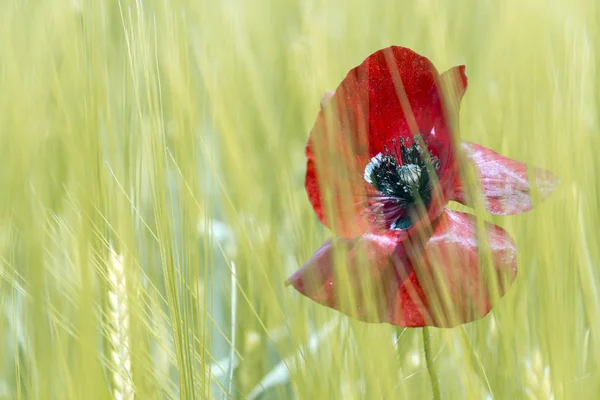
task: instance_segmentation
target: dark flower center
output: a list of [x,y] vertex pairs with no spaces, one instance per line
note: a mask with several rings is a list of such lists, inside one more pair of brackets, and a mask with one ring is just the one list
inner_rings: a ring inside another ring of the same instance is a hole
[[427,144],[420,135],[416,135],[411,146],[407,147],[401,137],[399,143],[392,139],[392,148],[384,147],[385,151],[372,158],[365,168],[364,179],[382,195],[372,199],[380,206],[383,206],[384,217],[390,224],[390,228],[394,230],[408,229],[411,225],[411,214],[419,212],[419,207],[427,208],[431,199],[433,185],[432,174],[436,175],[440,164],[438,159],[427,151]]

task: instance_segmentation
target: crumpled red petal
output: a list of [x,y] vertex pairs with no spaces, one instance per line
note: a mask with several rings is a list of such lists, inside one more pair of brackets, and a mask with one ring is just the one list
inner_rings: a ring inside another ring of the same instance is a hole
[[[529,167],[524,163],[508,158],[478,144],[463,141],[462,147],[468,160],[474,165],[478,176],[481,193],[487,211],[493,214],[504,215],[512,215],[521,213],[531,210],[533,206],[531,195],[531,179],[534,183],[538,192],[540,201],[545,199],[551,194],[558,183],[558,179],[551,173],[545,170],[533,167]],[[468,199],[464,189],[464,182],[457,176],[454,195],[452,199],[468,206],[473,206],[473,202]]]
[[[368,207],[368,198],[378,194],[363,178],[364,169],[370,158],[384,151],[384,146],[391,146],[391,140],[403,138],[408,145],[412,144],[413,134],[420,133],[442,165],[439,175],[444,176],[443,168],[450,164],[452,150],[450,133],[440,108],[438,73],[429,60],[406,48],[394,46],[375,52],[360,65],[349,72],[329,101],[323,103],[310,135],[306,150],[307,166],[305,185],[311,203],[321,222],[333,229],[336,234],[348,238],[355,237],[367,232],[381,232],[389,227],[377,226],[377,217]],[[442,193],[432,201],[428,215],[431,220],[437,218],[443,210],[454,181],[453,179],[440,179]],[[458,68],[459,75],[466,80],[463,69]],[[330,209],[326,211],[326,204],[330,204]]]
[[[483,279],[484,273],[479,261],[476,221],[474,216],[464,213],[447,210],[434,225],[434,230],[424,246],[409,247],[409,241],[398,243],[390,236],[367,234],[356,240],[337,239],[335,244],[330,238],[302,268],[289,278],[288,282],[304,295],[319,303],[366,322],[383,322],[404,327],[436,326],[441,327],[450,327],[475,320],[486,315],[491,309],[494,289],[502,296],[516,277],[516,248],[510,236],[500,227],[486,223],[484,227],[493,269],[492,275],[497,278],[498,286],[487,285]],[[346,258],[344,271],[337,274],[334,270],[334,257],[335,249]]]

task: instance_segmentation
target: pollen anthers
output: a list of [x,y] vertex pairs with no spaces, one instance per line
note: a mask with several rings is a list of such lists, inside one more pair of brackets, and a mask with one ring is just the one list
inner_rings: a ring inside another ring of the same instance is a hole
[[427,207],[431,199],[432,185],[431,173],[437,173],[439,166],[439,160],[427,151],[427,144],[420,135],[415,135],[413,142],[410,146],[406,146],[403,137],[398,141],[394,139],[391,147],[384,147],[384,151],[371,158],[370,162],[365,166],[364,179],[376,189],[381,195],[375,205],[381,206],[383,200],[385,219],[391,220],[390,228],[397,230],[408,229],[411,225],[410,213],[420,205]]

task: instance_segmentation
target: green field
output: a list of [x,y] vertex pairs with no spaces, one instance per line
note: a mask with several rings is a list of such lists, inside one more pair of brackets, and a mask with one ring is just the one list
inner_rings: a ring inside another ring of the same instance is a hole
[[[332,234],[317,219],[304,191],[305,145],[325,90],[335,89],[347,72],[374,51],[392,45],[406,46],[429,58],[440,71],[465,63],[469,84],[460,112],[460,136],[520,161],[550,170],[562,181],[552,196],[530,212],[507,218],[476,213],[509,231],[518,246],[519,275],[513,287],[487,317],[452,329],[430,328],[432,351],[442,399],[594,399],[600,396],[600,234],[599,174],[600,170],[600,6],[597,0],[384,0],[380,1],[222,0],[1,0],[0,15],[0,399],[432,399],[432,388],[424,357],[422,330],[359,322],[311,301],[283,283]],[[450,209],[467,209],[452,202]]]

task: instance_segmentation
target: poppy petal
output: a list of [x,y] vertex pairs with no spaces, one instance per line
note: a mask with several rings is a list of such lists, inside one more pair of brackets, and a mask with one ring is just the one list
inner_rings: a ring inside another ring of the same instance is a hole
[[[410,246],[408,241],[398,243],[390,236],[367,234],[356,240],[329,240],[287,281],[301,293],[319,303],[366,322],[383,322],[405,327],[435,326],[449,327],[481,318],[491,310],[491,286],[485,283],[479,261],[476,219],[472,215],[447,210],[434,225],[433,233],[424,246]],[[510,236],[498,226],[485,224],[485,235],[491,254],[491,259],[499,286],[498,291],[501,296],[516,277],[516,248]],[[336,273],[334,267],[334,253],[337,249],[346,258],[344,273]]]
[[[431,147],[434,156],[444,161],[452,150],[448,129],[434,130],[434,119],[441,114],[431,108],[439,105],[434,103],[438,73],[429,60],[406,48],[394,46],[375,52],[357,67],[350,71],[332,95],[328,94],[324,97],[306,148],[307,166],[305,185],[311,203],[321,222],[333,229],[336,234],[347,238],[356,237],[366,232],[380,232],[381,228],[373,229],[374,222],[377,218],[370,206],[368,198],[378,197],[378,192],[363,179],[364,171],[371,158],[385,151],[386,146],[392,146],[392,140],[404,140],[407,146],[411,145],[414,134],[420,133],[422,137]],[[436,208],[429,216],[435,218],[441,213],[447,199],[435,199]]]
[[410,143],[414,134],[422,134],[426,142],[433,126],[431,106],[431,91],[434,86],[439,75],[436,69],[428,59],[407,48],[394,46],[376,52],[367,58],[363,64],[356,69],[366,68],[368,76],[369,111],[369,140],[371,157],[385,151],[385,146],[389,146],[392,139],[402,138]]
[[429,221],[435,220],[445,208],[449,199],[453,196],[456,179],[456,158],[453,151],[454,143],[452,132],[452,124],[458,120],[458,113],[461,101],[467,89],[468,81],[465,71],[466,67],[462,65],[451,68],[440,75],[430,94],[434,125],[429,138],[429,149],[439,156],[440,166],[438,173],[439,186],[441,190],[430,206],[428,212]]
[[441,74],[438,81],[438,87],[440,87],[444,90],[448,90],[458,103],[463,99],[462,98],[466,91],[468,84],[468,79],[466,75],[466,69],[465,65],[460,65],[449,69]]
[[333,96],[335,92],[331,90],[327,90],[323,95],[320,102],[321,108],[324,108],[329,102]]
[[[379,294],[386,286],[386,282],[395,283],[391,261],[393,252],[397,246],[397,242],[394,238],[384,235],[366,234],[357,239],[351,240],[340,238],[328,239],[303,266],[286,281],[302,294],[321,304],[343,312],[358,319],[370,322],[381,322],[387,320],[386,314],[388,309],[387,298],[393,299],[393,293],[388,296]],[[343,265],[346,271],[335,271],[335,259],[336,253],[345,259]],[[368,304],[373,305],[373,309],[367,312]],[[345,273],[346,280],[340,278]]]
[[[431,134],[436,140],[431,141],[433,146],[441,146],[443,149],[437,152],[446,157],[439,158],[442,164],[442,170],[446,171],[450,165],[454,162],[452,151],[443,150],[452,148],[452,136],[450,132],[449,120],[458,118],[458,110],[462,99],[467,89],[468,81],[465,71],[466,67],[462,65],[451,68],[440,75],[430,94],[431,99],[434,124],[434,129]],[[449,112],[454,113],[449,118],[448,114]]]
[[[489,149],[474,143],[462,142],[462,148],[470,162],[475,166],[478,176],[483,198],[487,211],[493,214],[504,215],[510,215],[522,213],[531,210],[533,206],[531,195],[531,188],[530,175],[538,191],[540,201],[546,198],[551,194],[558,183],[558,179],[550,172],[534,167],[529,167],[525,164],[503,156]],[[457,177],[453,200],[469,206],[473,206],[472,202],[468,199],[463,189],[464,183]]]
[[[421,313],[424,324],[442,327],[451,327],[476,320],[486,315],[491,309],[496,295],[501,297],[508,289],[516,277],[517,273],[516,246],[508,233],[498,226],[484,222],[482,232],[478,232],[476,219],[473,215],[455,211],[447,210],[435,224],[432,236],[428,239],[423,252],[410,258],[419,283],[419,293],[425,293]],[[398,291],[397,310],[404,310],[411,299],[415,298],[414,291],[409,300],[410,290]],[[401,312],[396,314],[391,322],[397,325],[412,326],[420,320],[407,319],[406,314]],[[396,251],[401,260],[405,253],[409,255],[419,247],[411,247],[406,240]],[[490,260],[491,268],[480,264],[481,260]]]

